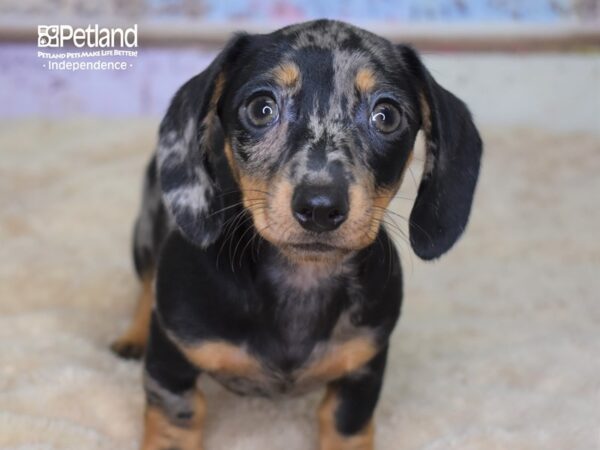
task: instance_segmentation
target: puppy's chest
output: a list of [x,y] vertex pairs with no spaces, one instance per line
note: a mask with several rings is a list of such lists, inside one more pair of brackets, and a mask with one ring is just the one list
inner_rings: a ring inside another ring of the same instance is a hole
[[276,296],[263,305],[263,310],[252,317],[251,334],[240,343],[214,342],[201,344],[195,354],[195,362],[227,388],[241,394],[270,396],[280,394],[291,394],[303,392],[362,368],[377,352],[373,329],[361,325],[360,320],[362,302],[360,298],[351,299],[352,290],[343,285],[332,285],[315,289],[280,289],[275,291]]
[[325,383],[361,369],[377,352],[373,330],[353,325],[350,319],[350,312],[345,312],[339,318],[329,336],[324,339],[316,339],[313,324],[307,321],[298,320],[296,324],[291,324],[284,333],[264,333],[262,338],[254,342],[245,342],[241,345],[230,348],[230,359],[209,373],[228,389],[240,394],[270,396],[281,394],[293,394],[302,393]]

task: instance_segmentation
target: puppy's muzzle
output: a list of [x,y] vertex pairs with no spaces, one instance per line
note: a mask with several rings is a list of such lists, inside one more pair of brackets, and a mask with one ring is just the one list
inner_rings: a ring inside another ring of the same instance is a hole
[[347,219],[349,207],[348,196],[347,190],[334,185],[312,185],[304,184],[296,187],[292,197],[292,211],[295,218],[304,229],[314,232],[323,232],[332,231],[336,229]]

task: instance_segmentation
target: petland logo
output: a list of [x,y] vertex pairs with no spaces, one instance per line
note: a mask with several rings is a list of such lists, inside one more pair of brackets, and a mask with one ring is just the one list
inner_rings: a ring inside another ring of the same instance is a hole
[[138,57],[137,24],[125,29],[121,28],[101,28],[97,24],[84,27],[74,27],[70,25],[38,25],[38,44],[37,55],[43,62],[42,67],[48,70],[57,71],[120,70],[126,70],[134,66],[130,59]]
[[69,25],[38,25],[38,47],[45,48],[61,48],[66,45],[70,44],[78,48],[86,47],[91,48],[113,48],[118,47],[137,48],[137,24],[125,29],[116,27],[112,28],[100,28],[98,24],[93,25],[89,24],[86,28],[80,27],[73,27]]

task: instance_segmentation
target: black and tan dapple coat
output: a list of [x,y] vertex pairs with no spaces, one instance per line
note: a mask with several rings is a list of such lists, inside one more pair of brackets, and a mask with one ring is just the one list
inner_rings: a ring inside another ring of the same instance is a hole
[[267,35],[236,35],[208,68],[188,81],[175,95],[160,127],[158,148],[147,169],[141,210],[135,227],[134,259],[143,287],[136,317],[129,331],[112,346],[122,356],[139,356],[145,351],[145,384],[147,403],[142,449],[201,449],[205,404],[195,382],[200,375],[209,374],[229,389],[242,394],[273,395],[298,392],[324,385],[328,388],[318,414],[320,450],[373,449],[373,414],[382,385],[389,337],[400,314],[402,281],[400,261],[382,222],[386,209],[401,185],[419,129],[426,135],[427,157],[417,197],[408,222],[412,249],[423,259],[435,259],[451,248],[466,227],[478,174],[482,144],[467,108],[459,99],[436,83],[412,48],[391,43],[368,32],[340,22],[322,20],[288,27]]

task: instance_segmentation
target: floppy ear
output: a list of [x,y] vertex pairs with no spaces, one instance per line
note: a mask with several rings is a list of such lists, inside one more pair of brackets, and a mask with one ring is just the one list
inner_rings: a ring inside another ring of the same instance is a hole
[[415,253],[424,260],[430,260],[440,256],[452,247],[464,230],[468,221],[479,171],[482,148],[482,142],[467,107],[462,101],[439,85],[424,66],[415,51],[411,47],[400,46],[403,59],[416,79],[418,86],[423,129],[426,140],[426,162],[417,197],[410,216],[409,232],[411,245]]
[[247,35],[238,35],[231,40],[225,48],[205,70],[188,81],[176,93],[160,126],[157,154],[158,172],[164,202],[174,221],[187,239],[202,247],[207,247],[219,237],[223,224],[223,196],[215,174],[216,152],[221,152],[222,140],[220,122],[217,113],[217,104],[222,93],[229,63],[240,53],[242,44],[247,39]]

